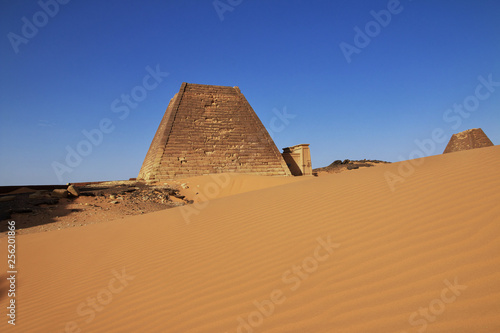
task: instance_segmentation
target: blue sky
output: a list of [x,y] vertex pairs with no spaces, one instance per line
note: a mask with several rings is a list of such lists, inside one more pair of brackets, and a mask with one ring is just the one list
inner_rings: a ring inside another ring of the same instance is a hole
[[[278,148],[304,143],[311,144],[313,167],[322,167],[337,159],[376,159],[398,161],[422,154],[433,155],[442,153],[451,134],[480,126],[495,144],[500,143],[500,2],[495,0],[470,1],[432,0],[373,1],[221,0],[217,2],[200,0],[180,1],[80,1],[76,0],[6,1],[1,3],[0,150],[0,185],[47,184],[87,181],[126,179],[136,176],[168,103],[183,82],[220,85],[239,86],[265,126],[269,129]],[[122,96],[134,93],[137,98],[127,114],[115,112]],[[96,133],[103,121],[107,132],[95,137],[90,147],[80,144],[87,139],[82,132]],[[68,147],[76,151],[78,147],[88,155],[67,163]],[[272,128],[273,119],[285,111],[291,116]],[[446,139],[438,142],[432,138],[432,131],[441,128]],[[151,71],[161,72],[156,80],[147,77]],[[54,163],[59,166],[59,177],[54,169]]]

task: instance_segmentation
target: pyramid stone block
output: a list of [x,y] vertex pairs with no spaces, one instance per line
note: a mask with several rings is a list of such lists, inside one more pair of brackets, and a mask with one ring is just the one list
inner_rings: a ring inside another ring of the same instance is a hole
[[443,153],[443,154],[453,152],[472,149],[493,146],[493,144],[489,138],[486,135],[481,128],[474,128],[476,129],[471,129],[455,134],[453,134],[450,140]]
[[287,176],[291,174],[282,156],[265,128],[238,87],[231,87],[183,83],[178,93],[172,98],[162,119],[145,158],[138,177],[140,179],[161,181],[171,179],[208,174],[231,172],[265,175],[276,175]]

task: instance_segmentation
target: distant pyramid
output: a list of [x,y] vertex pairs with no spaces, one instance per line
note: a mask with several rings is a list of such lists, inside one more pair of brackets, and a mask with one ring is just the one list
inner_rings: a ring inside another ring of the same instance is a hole
[[161,181],[175,178],[229,172],[269,175],[292,175],[271,137],[238,87],[231,87],[182,83],[180,90],[171,100],[155,135],[145,158],[138,177],[140,179]]
[[477,128],[473,129],[469,129],[459,133],[453,134],[450,140],[443,153],[443,154],[453,152],[472,149],[493,146],[493,144],[489,138],[486,135],[481,128]]

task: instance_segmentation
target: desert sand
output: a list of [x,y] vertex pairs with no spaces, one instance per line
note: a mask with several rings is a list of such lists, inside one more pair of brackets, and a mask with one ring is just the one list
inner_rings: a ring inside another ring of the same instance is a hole
[[248,174],[243,174],[234,173],[230,174],[217,174],[206,176],[198,176],[177,180],[176,183],[180,184],[181,193],[196,203],[234,195],[263,189],[286,184],[311,179],[308,177],[280,177],[260,176]]
[[[7,305],[6,256],[0,261],[2,322],[0,328],[2,332],[375,332],[500,332],[500,146],[494,146],[329,175],[272,180],[272,187],[261,189],[266,182],[254,176],[238,176],[238,183],[221,179],[190,180],[190,189],[210,185],[212,200],[201,200],[195,204],[115,221],[56,231],[17,236],[17,255],[16,326],[8,325],[5,314]],[[386,180],[388,173],[401,177],[391,190]],[[5,237],[0,240],[1,254],[7,247]],[[413,172],[404,168],[413,163]]]

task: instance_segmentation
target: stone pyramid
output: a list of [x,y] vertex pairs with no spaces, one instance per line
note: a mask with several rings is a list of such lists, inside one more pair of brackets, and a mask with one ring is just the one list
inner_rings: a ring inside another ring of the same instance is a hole
[[465,131],[455,134],[453,134],[450,140],[443,153],[443,154],[453,152],[472,149],[493,146],[493,144],[489,138],[486,135],[481,128],[476,128],[474,129],[469,129]]
[[171,100],[151,144],[143,163],[138,177],[139,179],[160,181],[184,177],[218,173],[244,173],[264,175],[278,175],[285,176],[291,174],[281,154],[267,131],[238,87],[231,87],[182,83],[179,91]]

